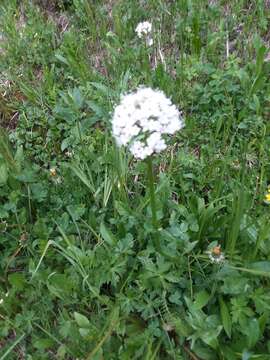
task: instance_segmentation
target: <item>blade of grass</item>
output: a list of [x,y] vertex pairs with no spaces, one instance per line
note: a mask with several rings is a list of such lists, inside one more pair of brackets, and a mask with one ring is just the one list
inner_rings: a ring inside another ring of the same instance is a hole
[[25,334],[22,335],[16,340],[15,341],[9,348],[0,358],[0,360],[4,360],[11,352],[23,339],[25,336]]

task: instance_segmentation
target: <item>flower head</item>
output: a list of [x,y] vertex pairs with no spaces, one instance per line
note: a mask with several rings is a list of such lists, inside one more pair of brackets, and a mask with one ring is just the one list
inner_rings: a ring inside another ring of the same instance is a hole
[[74,154],[74,151],[72,150],[67,150],[65,153],[66,156],[70,158],[72,158]]
[[152,24],[149,22],[147,21],[142,22],[138,23],[137,27],[136,27],[135,31],[137,34],[139,38],[141,38],[145,36],[150,34],[152,30]]
[[55,183],[57,185],[61,183],[62,183],[62,177],[59,176],[58,173],[57,169],[54,167],[52,168],[50,168],[49,171],[50,175],[52,179],[51,179],[53,183]]
[[7,230],[8,226],[7,221],[3,220],[0,222],[0,232],[4,232],[3,233]]
[[209,258],[212,263],[216,263],[218,264],[224,262],[225,258],[224,254],[221,251],[221,247],[222,246],[218,245],[216,246],[215,246],[205,253],[207,253],[209,257]]
[[136,27],[135,31],[140,39],[143,38],[146,40],[146,44],[149,46],[151,46],[153,44],[153,40],[151,37],[152,25],[150,22],[146,21],[138,23],[137,27]]
[[50,168],[49,172],[50,170],[50,176],[55,177],[57,174],[56,168]]
[[127,146],[135,158],[143,159],[155,153],[158,153],[167,148],[165,135],[172,135],[183,127],[183,120],[179,111],[165,95],[162,91],[144,87],[139,87],[135,92],[127,94],[121,97],[120,104],[115,108],[112,121],[112,130],[118,146]]

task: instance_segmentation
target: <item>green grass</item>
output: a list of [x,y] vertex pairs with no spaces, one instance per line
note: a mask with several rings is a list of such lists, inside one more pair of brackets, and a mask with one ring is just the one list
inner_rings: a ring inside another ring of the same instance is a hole
[[[203,0],[150,1],[30,0],[3,0],[0,5],[0,249],[0,359],[116,359],[203,359],[207,360],[270,359],[270,256],[269,205],[264,200],[270,180],[269,150],[270,146],[270,88],[269,35],[270,1],[256,0],[207,1]],[[186,126],[173,137],[167,150],[153,158],[155,184],[150,189],[146,162],[136,161],[126,150],[117,148],[111,134],[112,112],[122,93],[134,89],[142,84],[163,90],[183,113]],[[136,23],[145,20],[153,22],[154,46],[146,48],[135,35]],[[225,257],[223,264],[213,264],[207,254],[219,244]],[[54,167],[56,175],[49,173]]]

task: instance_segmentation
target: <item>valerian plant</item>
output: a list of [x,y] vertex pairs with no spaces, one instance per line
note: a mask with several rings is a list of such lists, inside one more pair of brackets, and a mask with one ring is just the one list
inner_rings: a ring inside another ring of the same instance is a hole
[[84,0],[40,1],[2,1],[0,8],[0,125],[7,128],[0,135],[0,359],[116,359],[201,359],[208,360],[269,359],[270,346],[269,235],[269,69],[267,26],[270,11],[266,1],[231,1],[229,5],[216,1],[142,1],[92,2]]

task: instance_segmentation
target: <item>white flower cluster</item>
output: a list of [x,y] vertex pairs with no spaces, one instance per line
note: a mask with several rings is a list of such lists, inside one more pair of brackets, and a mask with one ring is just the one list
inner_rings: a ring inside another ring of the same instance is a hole
[[183,120],[179,111],[165,95],[162,91],[140,86],[135,92],[127,94],[122,97],[119,105],[115,108],[112,121],[112,130],[118,146],[127,146],[133,155],[139,159],[144,159],[154,153],[159,153],[167,147],[164,136],[173,134],[183,127]]
[[142,22],[140,22],[137,26],[135,30],[136,33],[139,38],[143,38],[145,39],[148,46],[150,46],[153,44],[153,40],[150,35],[151,35],[152,28],[152,24],[150,22],[146,21]]
[[141,38],[146,35],[150,34],[152,30],[152,24],[150,22],[146,21],[138,23],[138,24],[135,30],[139,38]]

